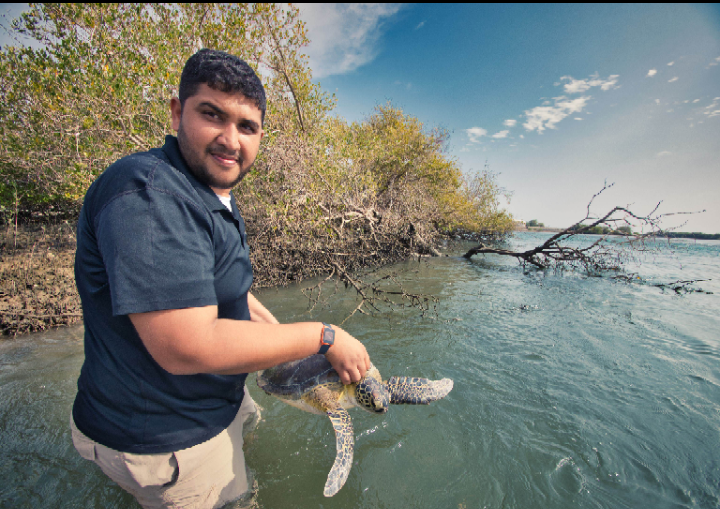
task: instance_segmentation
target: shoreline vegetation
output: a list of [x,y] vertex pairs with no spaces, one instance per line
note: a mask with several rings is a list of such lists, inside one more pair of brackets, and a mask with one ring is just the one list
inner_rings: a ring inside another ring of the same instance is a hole
[[73,278],[74,225],[86,190],[107,166],[126,155],[162,145],[166,134],[172,134],[168,104],[177,91],[180,74],[187,59],[203,46],[240,56],[259,72],[267,93],[266,134],[253,169],[233,192],[246,222],[255,273],[255,290],[321,276],[358,287],[352,275],[418,255],[436,255],[442,238],[504,238],[512,232],[512,217],[499,205],[505,193],[490,170],[464,171],[448,153],[449,132],[429,127],[391,104],[379,105],[363,122],[348,122],[333,113],[335,98],[315,83],[303,49],[309,42],[297,8],[266,4],[47,4],[32,4],[27,12],[4,28],[18,40],[37,40],[40,49],[17,44],[0,48],[0,204],[2,237],[0,299],[3,334],[16,334],[79,322],[81,313]]

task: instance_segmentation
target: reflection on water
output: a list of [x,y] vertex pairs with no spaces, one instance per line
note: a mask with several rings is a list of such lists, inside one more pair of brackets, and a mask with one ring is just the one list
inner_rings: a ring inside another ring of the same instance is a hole
[[[669,282],[679,279],[714,279],[699,285],[715,294],[670,295],[650,286],[575,275],[521,270],[513,260],[489,256],[468,261],[456,256],[406,263],[396,268],[411,289],[439,296],[436,314],[424,318],[413,308],[389,315],[353,317],[345,327],[367,344],[373,361],[385,377],[400,375],[453,378],[456,386],[447,398],[428,407],[395,406],[381,417],[352,410],[356,440],[354,466],[345,487],[332,499],[322,498],[322,488],[334,457],[334,435],[328,419],[300,411],[265,395],[251,382],[252,395],[265,409],[263,422],[247,441],[247,458],[260,485],[259,504],[265,508],[351,507],[355,508],[474,507],[518,508],[665,507],[707,508],[720,506],[720,466],[718,462],[720,403],[720,243],[681,241],[674,250],[646,259],[632,270],[656,281]],[[74,453],[67,424],[82,356],[82,328],[69,328],[0,343],[0,479],[0,507],[136,508],[134,501]],[[260,298],[282,321],[318,319],[340,322],[356,304],[351,293],[343,290],[310,316],[298,288],[262,291]],[[543,234],[519,235],[515,244],[535,245]]]
[[0,507],[15,508],[65,507],[92,508],[138,508],[133,499],[79,457],[72,446],[68,424],[76,387],[76,382],[83,359],[82,327],[70,327],[4,341],[0,345],[0,448],[2,452],[0,459]]

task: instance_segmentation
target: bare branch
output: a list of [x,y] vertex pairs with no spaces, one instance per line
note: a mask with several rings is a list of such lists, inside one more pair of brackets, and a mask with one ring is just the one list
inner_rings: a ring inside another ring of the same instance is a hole
[[[597,275],[610,271],[621,271],[624,263],[636,253],[649,250],[646,241],[666,234],[660,224],[662,217],[679,214],[689,214],[693,212],[682,212],[663,214],[656,214],[662,202],[657,204],[649,214],[643,215],[638,214],[626,207],[616,206],[600,217],[594,217],[590,209],[593,202],[599,195],[614,185],[605,183],[602,189],[591,198],[586,208],[586,215],[582,220],[552,236],[535,248],[522,252],[496,248],[481,244],[467,251],[463,256],[468,259],[477,254],[496,254],[516,257],[521,264],[530,264],[541,269],[552,267],[559,268],[580,268],[589,274]],[[599,237],[588,245],[582,246],[570,245],[569,241],[578,235],[600,233]],[[633,233],[632,227],[641,225],[641,233]],[[622,242],[614,241],[622,238]]]

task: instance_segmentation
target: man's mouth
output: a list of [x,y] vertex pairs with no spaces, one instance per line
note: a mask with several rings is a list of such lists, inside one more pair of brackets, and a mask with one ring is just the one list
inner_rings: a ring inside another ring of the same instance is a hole
[[235,165],[239,162],[237,157],[231,156],[226,154],[218,153],[209,153],[214,158],[216,162],[222,166],[230,167]]

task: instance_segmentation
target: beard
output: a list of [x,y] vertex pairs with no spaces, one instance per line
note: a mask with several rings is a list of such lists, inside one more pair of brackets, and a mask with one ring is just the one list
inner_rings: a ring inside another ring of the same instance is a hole
[[184,130],[182,121],[177,131],[177,135],[180,151],[191,173],[201,182],[213,188],[226,189],[232,189],[240,182],[251,169],[252,164],[243,169],[243,161],[239,154],[230,152],[217,145],[212,145],[205,148],[204,155],[210,157],[214,154],[227,156],[235,158],[239,167],[239,171],[237,177],[228,182],[219,178],[211,173],[202,155],[192,150],[190,142]]

